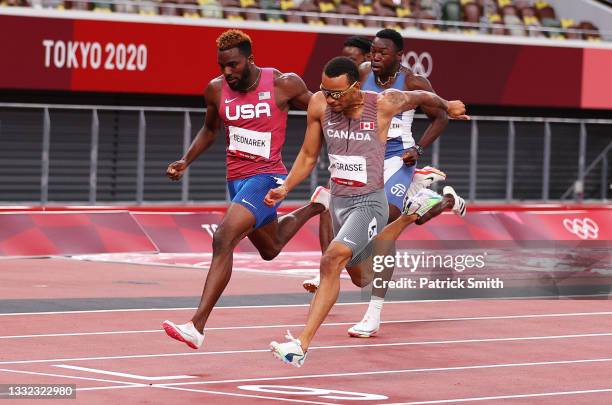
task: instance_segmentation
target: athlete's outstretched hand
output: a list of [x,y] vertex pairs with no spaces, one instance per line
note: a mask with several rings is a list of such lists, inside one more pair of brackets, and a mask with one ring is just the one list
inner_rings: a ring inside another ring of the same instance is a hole
[[403,154],[401,158],[406,166],[410,167],[415,165],[417,162],[418,158],[418,154],[415,148],[410,148]]
[[170,164],[167,169],[167,176],[171,179],[176,181],[180,179],[184,173],[184,172],[187,168],[187,164],[185,160],[181,159]]
[[278,203],[286,198],[288,192],[287,188],[283,185],[279,186],[279,187],[269,190],[267,194],[264,199],[265,204],[271,207]]
[[467,115],[465,115],[466,111],[465,105],[462,101],[458,100],[454,100],[452,101],[448,101],[447,106],[447,111],[449,116],[454,119],[463,120],[470,120],[471,118]]

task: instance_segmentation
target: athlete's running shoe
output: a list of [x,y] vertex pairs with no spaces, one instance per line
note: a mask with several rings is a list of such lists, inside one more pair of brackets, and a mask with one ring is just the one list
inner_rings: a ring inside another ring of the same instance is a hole
[[443,195],[449,194],[453,196],[455,202],[453,207],[452,212],[461,217],[465,216],[466,212],[466,204],[465,200],[456,193],[454,189],[450,186],[445,186],[443,189]]
[[304,279],[303,285],[304,289],[311,293],[315,293],[318,288],[320,284],[320,275],[318,275],[313,278],[305,280]]
[[289,341],[284,343],[278,343],[275,341],[270,342],[270,349],[274,357],[286,363],[298,368],[302,366],[306,358],[307,353],[303,351],[300,340],[293,337],[289,330],[285,337]]
[[198,349],[202,345],[204,338],[204,334],[200,333],[195,327],[192,322],[177,325],[170,321],[165,320],[162,325],[167,335],[177,340],[185,343],[193,349]]
[[442,196],[435,192],[429,189],[421,189],[417,194],[412,197],[408,198],[404,198],[404,204],[402,214],[407,216],[415,214],[420,218],[424,215],[439,202],[442,200]]
[[311,197],[310,201],[313,203],[318,203],[322,204],[327,211],[329,209],[331,194],[329,189],[323,186],[318,186],[315,190]]
[[408,198],[412,197],[418,193],[422,189],[431,187],[435,183],[446,179],[446,174],[438,169],[434,167],[430,166],[425,167],[420,169],[416,169],[413,176],[412,181],[406,193]]
[[377,320],[369,317],[367,313],[360,322],[348,329],[348,333],[350,337],[368,338],[374,336],[379,331],[380,325],[380,318]]

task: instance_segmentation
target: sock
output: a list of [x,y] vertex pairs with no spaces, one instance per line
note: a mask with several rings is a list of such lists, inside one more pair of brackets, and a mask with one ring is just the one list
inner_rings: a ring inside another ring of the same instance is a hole
[[364,325],[364,330],[373,330],[378,328],[380,323],[380,316],[384,301],[384,298],[372,296],[367,310],[362,321]]

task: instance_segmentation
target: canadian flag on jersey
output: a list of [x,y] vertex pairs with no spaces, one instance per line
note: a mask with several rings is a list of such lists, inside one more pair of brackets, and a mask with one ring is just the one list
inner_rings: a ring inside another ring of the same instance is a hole
[[361,121],[360,124],[360,130],[374,130],[374,122],[371,121],[367,122]]

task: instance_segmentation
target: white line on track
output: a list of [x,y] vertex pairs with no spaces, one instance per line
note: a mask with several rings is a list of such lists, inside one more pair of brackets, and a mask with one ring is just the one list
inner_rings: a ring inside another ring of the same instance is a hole
[[581,391],[566,391],[542,393],[526,394],[521,394],[500,396],[482,397],[462,398],[442,400],[423,401],[413,402],[383,404],[386,405],[414,405],[437,404],[480,401],[509,399],[518,398],[545,397],[546,396],[557,396],[574,395],[598,393],[608,392],[612,392],[612,388],[608,388],[606,389],[580,390]]
[[[149,308],[127,309],[93,310],[60,311],[42,312],[28,312],[6,313],[0,313],[0,317],[4,316],[49,315],[79,314],[98,313],[130,312],[169,311],[196,310],[198,307],[179,307],[175,308]],[[229,309],[250,309],[273,308],[310,307],[310,304],[281,304],[277,305],[255,305],[233,306],[216,306],[214,310]],[[445,300],[423,300],[401,301],[386,301],[384,305],[403,304],[435,303],[438,302],[450,302],[465,301],[463,302],[478,301],[475,299],[447,299]],[[357,302],[337,303],[333,305],[337,306],[364,305],[369,305],[368,301]]]
[[[385,321],[381,321],[382,324],[390,324],[440,322],[461,321],[500,320],[539,318],[570,317],[595,316],[605,316],[612,315],[612,312],[582,312],[578,313],[531,314],[519,315],[510,315],[471,317],[444,318],[414,319]],[[62,333],[50,334],[14,335],[0,336],[0,339],[13,339],[32,338],[55,337],[84,336],[106,335],[127,334],[152,333],[162,333],[163,329],[156,329],[152,330],[137,330],[115,331],[87,332]],[[304,327],[304,324],[279,324],[277,325],[262,325],[240,326],[216,327],[206,328],[206,332],[221,330],[263,329],[288,328]],[[340,326],[353,325],[355,322],[338,322],[334,323],[325,323],[321,326]]]
[[22,374],[35,375],[53,377],[74,379],[101,382],[105,382],[119,384],[123,384],[127,387],[134,387],[149,386],[149,384],[146,384],[130,382],[113,380],[88,377],[71,376],[62,374],[47,373],[19,370],[6,369],[0,368],[0,372],[4,372]]
[[156,377],[124,373],[98,369],[75,366],[73,365],[57,364],[52,366],[60,368],[68,369],[92,373],[109,375],[117,377],[121,377],[140,380],[151,381],[175,380],[182,379],[192,379],[198,377],[187,375],[154,376]]
[[[79,388],[75,389],[79,392],[84,391],[111,390],[116,389],[119,389],[145,387],[152,387],[148,384],[137,384],[133,385],[115,385],[111,386],[91,387]],[[69,378],[73,377],[67,376],[65,377]]]
[[336,403],[319,402],[311,401],[300,399],[293,399],[278,397],[264,396],[248,394],[242,394],[208,390],[196,389],[191,389],[179,387],[165,386],[155,386],[156,388],[160,388],[176,390],[192,392],[203,393],[207,393],[221,395],[233,396],[250,398],[254,398],[279,401],[286,402],[293,402],[309,404],[328,405],[335,405]]
[[[48,315],[82,314],[95,313],[136,312],[163,311],[177,311],[188,310],[192,311],[197,309],[197,307],[177,307],[173,308],[150,308],[95,310],[52,311],[48,312],[28,312],[0,313],[0,317],[7,316],[25,316]],[[485,298],[449,299],[419,300],[395,301],[385,301],[385,306],[397,304],[412,304],[435,303],[462,302],[461,303],[508,301],[549,300],[551,296],[530,296],[526,297],[503,297],[493,298],[489,297]],[[280,308],[303,307],[309,307],[311,304],[279,304],[277,305],[254,305],[232,306],[216,306],[214,310],[229,309],[243,309]],[[609,294],[592,294],[590,295],[564,295],[557,298],[578,298],[583,299],[609,297]],[[354,302],[335,303],[334,306],[368,305],[370,301]],[[607,301],[602,300],[602,305]]]
[[224,380],[194,382],[183,382],[163,384],[154,384],[155,386],[159,385],[168,386],[178,386],[212,384],[239,383],[249,382],[268,381],[293,380],[316,378],[345,377],[382,375],[394,374],[415,373],[458,371],[484,369],[541,366],[557,365],[578,364],[595,363],[612,362],[612,358],[602,358],[598,359],[564,360],[543,362],[521,363],[508,363],[480,365],[431,368],[388,370],[338,373],[306,375],[275,377]]
[[[517,341],[551,340],[566,339],[572,339],[594,337],[605,337],[612,336],[612,332],[607,333],[599,333],[567,335],[541,336],[520,337],[490,338],[458,340],[430,341],[404,342],[390,343],[368,344],[339,345],[329,346],[313,346],[308,350],[347,349],[353,349],[383,347],[431,345],[440,345],[470,343],[487,343]],[[48,359],[7,361],[1,361],[0,365],[17,364],[50,363],[55,362],[68,362],[98,360],[113,360],[126,359],[151,358],[220,355],[258,353],[269,352],[269,349],[248,349],[246,350],[233,350],[209,352],[191,352],[152,354],[117,356],[91,357]]]

